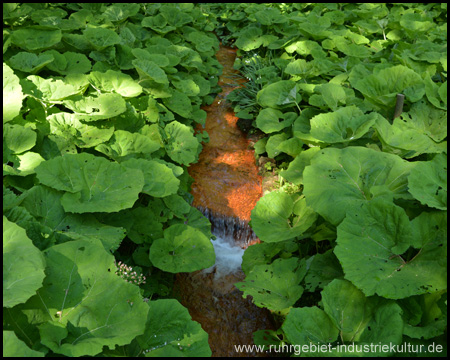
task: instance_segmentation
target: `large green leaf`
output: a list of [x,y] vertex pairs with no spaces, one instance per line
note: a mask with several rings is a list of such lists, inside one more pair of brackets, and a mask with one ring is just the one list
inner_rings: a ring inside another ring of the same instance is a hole
[[94,88],[103,92],[114,92],[119,94],[125,97],[136,97],[142,93],[142,87],[130,76],[126,74],[111,70],[104,72],[105,73],[95,71],[91,72],[88,77],[91,84]]
[[126,111],[126,103],[122,96],[118,94],[101,94],[96,97],[81,97],[75,100],[63,100],[64,105],[73,111],[77,115],[78,119],[85,121],[96,121],[110,118],[121,114]]
[[190,118],[192,115],[192,106],[191,101],[188,96],[181,92],[177,91],[173,91],[172,96],[168,98],[163,99],[164,104],[172,111],[186,118]]
[[47,119],[50,125],[50,129],[52,133],[66,139],[75,145],[81,148],[85,148],[94,147],[109,140],[113,135],[114,131],[114,127],[109,127],[90,125],[84,123],[79,120],[77,115],[63,112],[61,113],[53,114],[47,117]]
[[39,327],[42,343],[56,353],[72,357],[88,355],[92,356],[101,352],[105,345],[114,350],[115,346],[128,344],[137,336],[142,334],[145,328],[148,306],[143,301],[138,287],[125,281],[115,274],[116,269],[113,256],[107,252],[98,240],[76,240],[53,246],[45,252],[47,264],[46,271],[47,276],[44,282],[44,286],[33,299],[34,309],[34,315],[41,319],[42,323]]
[[58,190],[66,191],[61,201],[65,211],[78,213],[91,212],[113,212],[132,207],[144,185],[144,177],[141,170],[126,168],[119,164],[111,162],[103,158],[84,153],[82,154],[67,154],[63,157],[58,157],[41,163],[36,169],[36,173],[41,183]]
[[180,180],[176,178],[172,170],[167,166],[161,163],[155,161],[142,159],[131,159],[121,163],[123,166],[141,170],[144,175],[144,185],[142,192],[155,197],[163,197],[177,193],[180,184]]
[[304,233],[314,222],[317,218],[317,215],[310,207],[306,206],[305,199],[301,198],[295,201],[292,195],[282,192],[272,192],[263,196],[257,203],[251,214],[251,226],[257,236],[264,242],[277,242],[297,237]]
[[115,160],[121,160],[133,157],[137,154],[141,154],[141,156],[148,156],[160,148],[159,142],[152,140],[148,136],[135,132],[131,132],[123,130],[116,130],[110,140],[105,144],[101,144],[95,147],[96,150]]
[[54,57],[52,55],[43,53],[37,55],[33,53],[25,52],[20,52],[10,58],[9,63],[12,68],[25,72],[35,74],[48,64],[54,61]]
[[41,54],[53,56],[54,60],[46,66],[48,69],[62,75],[68,75],[70,74],[78,76],[88,73],[92,67],[91,63],[87,56],[81,53],[68,51],[63,53],[59,53],[58,51],[52,49]]
[[87,27],[83,32],[85,38],[91,45],[95,50],[101,51],[110,46],[121,43],[121,39],[119,35],[114,31],[106,28],[98,27]]
[[45,354],[43,352],[39,352],[31,349],[22,341],[17,337],[14,331],[7,331],[3,330],[3,357],[20,357],[24,358],[37,357],[44,357]]
[[34,147],[37,137],[36,132],[31,129],[31,128],[13,124],[5,124],[3,127],[3,139],[4,143],[7,147],[14,154],[20,154]]
[[164,129],[167,136],[167,144],[165,148],[170,158],[176,162],[183,165],[188,165],[194,162],[198,159],[199,150],[201,149],[201,145],[193,134],[193,129],[177,121],[171,121]]
[[282,310],[294,305],[296,301],[300,298],[304,290],[300,283],[306,273],[306,265],[304,259],[300,260],[294,257],[289,259],[277,259],[272,264],[266,265],[255,265],[246,278],[244,282],[240,282],[235,284],[238,289],[244,292],[244,297],[251,295],[255,304],[260,307],[265,307],[271,310],[278,311]]
[[364,203],[368,202],[374,198],[381,197],[410,198],[407,189],[407,178],[411,169],[414,165],[403,160],[397,156],[362,147],[348,147],[343,149],[333,148],[321,149],[311,161],[311,165],[307,166],[303,173],[304,192],[308,205],[334,225],[338,225],[344,218],[348,210],[358,208]]
[[60,42],[62,37],[62,33],[60,29],[50,28],[42,26],[31,26],[26,28],[21,28],[12,32],[11,39],[12,43],[25,50],[31,51],[40,50],[52,47]]
[[[376,294],[388,298],[397,299],[446,289],[446,278],[443,266],[444,256],[438,249],[444,239],[429,236],[422,244],[422,239],[417,239],[413,233],[411,224],[405,211],[401,208],[391,203],[381,200],[377,200],[348,211],[345,220],[337,227],[337,245],[334,250],[344,270],[345,278],[349,280],[364,292],[367,297]],[[411,246],[419,250],[414,257],[403,254]]]
[[327,344],[336,341],[338,336],[338,330],[325,312],[317,307],[305,307],[301,308],[292,308],[286,318],[282,326],[282,330],[291,344],[300,344],[305,345],[310,343],[319,344]]
[[212,244],[208,238],[198,229],[182,224],[175,224],[164,230],[164,238],[155,240],[150,249],[150,259],[154,265],[162,270],[173,273],[184,272],[190,272],[210,267],[214,264],[215,258],[214,249]]
[[354,88],[358,90],[371,102],[384,108],[390,109],[395,106],[397,94],[404,94],[408,102],[415,102],[421,99],[425,93],[425,83],[418,73],[402,65],[397,65],[379,71],[371,75],[353,80],[350,77],[350,82]]
[[423,204],[442,210],[447,210],[447,155],[443,154],[438,154],[431,161],[421,162],[417,162],[415,167],[411,172],[408,178],[408,191]]
[[42,283],[45,276],[44,270],[46,262],[41,252],[36,248],[28,237],[24,229],[9,220],[3,215],[3,306],[10,308],[18,304],[26,302],[31,296],[35,295],[37,289],[42,288]]
[[321,141],[328,143],[338,143],[351,141],[360,138],[367,133],[374,124],[379,114],[374,112],[365,115],[360,109],[355,106],[348,106],[330,113],[320,114],[315,116],[310,120],[311,128],[310,132],[312,136]]
[[282,107],[286,105],[293,105],[295,101],[298,101],[297,96],[297,91],[296,82],[289,80],[281,80],[265,86],[264,88],[257,93],[256,99],[259,105],[263,107],[269,107],[277,109]]
[[[427,136],[427,131],[418,124],[417,125],[407,120],[409,118],[405,115],[401,118],[396,118],[391,125],[386,119],[381,116],[377,117],[375,128],[382,143],[383,147],[383,151],[395,154],[405,158],[412,158],[420,155],[424,153],[441,153],[447,151],[447,142],[436,143],[433,139]],[[439,121],[438,119],[429,118],[426,113],[421,115],[424,122],[429,121],[438,120],[435,125],[437,128]]]
[[270,108],[266,108],[261,110],[256,118],[256,126],[260,129],[267,134],[275,132],[282,130],[285,126],[284,122],[279,121],[283,114],[281,111]]
[[154,357],[207,357],[211,356],[211,351],[208,342],[208,334],[201,328],[200,324],[192,320],[188,310],[184,307],[175,299],[162,299],[148,302],[149,309],[145,331],[143,335],[137,337],[137,341],[141,347],[143,355]]
[[22,106],[22,101],[24,97],[21,86],[19,82],[19,78],[15,75],[12,69],[7,65],[3,62],[3,124],[11,120],[18,115]]

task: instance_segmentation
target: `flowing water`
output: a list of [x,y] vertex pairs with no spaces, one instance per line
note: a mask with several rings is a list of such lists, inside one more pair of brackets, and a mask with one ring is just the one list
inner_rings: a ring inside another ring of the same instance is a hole
[[254,151],[249,148],[249,142],[236,124],[237,118],[226,102],[226,97],[237,85],[233,65],[236,55],[234,49],[221,46],[216,56],[219,61],[224,67],[219,83],[223,90],[211,105],[202,108],[207,112],[206,129],[210,137],[210,142],[205,145],[197,163],[189,167],[189,173],[195,181],[192,187],[194,203],[211,222],[213,234],[218,238],[213,243],[216,254],[216,264],[212,268],[192,273],[177,273],[175,288],[182,304],[188,308],[193,320],[198,321],[209,336],[209,342],[213,356],[252,356],[265,354],[247,353],[237,353],[233,345],[253,344],[253,331],[274,328],[268,310],[256,307],[251,301],[251,297],[242,298],[242,293],[233,284],[244,280],[245,276],[240,268],[244,248],[258,241],[248,224],[251,212],[262,193],[261,180],[254,158]]

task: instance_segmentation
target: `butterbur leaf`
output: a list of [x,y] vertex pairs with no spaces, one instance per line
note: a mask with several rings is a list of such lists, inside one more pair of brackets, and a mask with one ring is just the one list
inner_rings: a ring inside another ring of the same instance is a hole
[[282,326],[283,331],[287,338],[291,344],[308,344],[311,342],[315,344],[327,344],[336,341],[339,333],[337,329],[327,314],[321,309],[315,307],[292,308],[286,318]]
[[110,46],[117,44],[119,44],[121,40],[119,35],[115,31],[108,29],[100,27],[89,27],[83,32],[84,36],[95,50],[101,51]]
[[302,216],[293,216],[292,221],[290,219],[294,212],[294,201],[292,196],[283,192],[272,192],[263,196],[257,203],[251,214],[251,226],[257,236],[264,242],[277,242],[294,238],[301,235],[304,232],[313,224],[318,215],[310,208],[306,206],[304,197],[296,201],[301,203],[295,205],[297,207],[301,205],[302,211]]
[[47,262],[46,272],[47,276],[43,288],[39,290],[38,300],[35,311],[42,314],[40,318],[45,321],[39,327],[42,343],[56,353],[75,357],[88,355],[93,356],[101,352],[105,345],[112,349],[116,346],[128,344],[137,336],[142,334],[144,330],[149,306],[142,299],[139,289],[136,285],[129,283],[115,274],[116,268],[112,254],[108,253],[97,239],[86,240],[76,240],[53,246],[44,252]]
[[42,285],[43,280],[45,276],[44,271],[46,264],[45,260],[39,249],[35,247],[23,228],[10,221],[3,215],[3,265],[4,269],[3,282],[3,306],[9,308],[21,303],[25,303],[29,298],[33,296]]
[[369,114],[364,114],[360,109],[355,106],[348,106],[329,113],[321,114],[317,115],[310,120],[311,128],[310,132],[312,136],[321,141],[329,143],[338,143],[351,141],[360,138],[367,133],[374,124],[378,114],[374,112]]
[[[282,259],[281,258],[268,265],[255,265],[246,277],[245,282],[241,282],[234,284],[238,289],[244,292],[243,298],[251,295],[255,304],[260,307],[265,307],[274,311],[279,311],[294,305],[296,301],[300,298],[303,292],[303,287],[299,284],[305,275],[306,271],[305,261],[303,258],[300,262],[298,258]],[[286,276],[287,272],[291,275]]]
[[177,121],[171,121],[164,129],[167,136],[167,143],[165,148],[170,158],[180,164],[184,165],[188,165],[197,160],[199,151],[201,149],[201,145],[195,137],[191,128]]
[[402,65],[397,65],[379,71],[371,75],[362,78],[349,79],[353,87],[358,90],[371,102],[383,108],[394,109],[397,94],[404,94],[408,102],[415,102],[421,99],[425,93],[425,84],[419,74],[408,68]]
[[173,91],[172,96],[163,100],[165,106],[174,112],[186,118],[190,118],[192,114],[192,106],[191,101],[188,96],[181,92],[177,91]]
[[333,148],[326,148],[319,151],[311,160],[311,164],[304,169],[303,176],[304,192],[308,205],[334,225],[338,225],[344,218],[348,210],[358,208],[364,203],[368,202],[377,197],[410,198],[407,188],[407,178],[411,169],[414,165],[395,155],[380,152],[372,149],[361,147],[347,147],[343,149]]
[[138,159],[131,159],[121,163],[123,166],[141,170],[144,175],[144,185],[142,192],[155,197],[163,197],[174,194],[178,191],[180,180],[176,178],[171,169],[165,165],[152,160]]
[[21,357],[25,358],[38,357],[44,357],[45,355],[44,353],[33,350],[28,347],[23,341],[19,339],[13,331],[7,331],[3,330],[3,357]]
[[32,27],[23,28],[13,31],[11,35],[11,39],[12,43],[25,50],[30,51],[40,50],[52,47],[61,41],[62,33],[60,29],[51,29],[46,27],[40,26],[30,26]]
[[187,309],[174,299],[160,299],[148,302],[149,310],[144,334],[135,338],[142,350],[143,355],[155,357],[169,357],[173,356],[182,357],[207,357],[211,356],[211,351],[208,342],[208,335],[197,322],[193,321]]
[[162,270],[173,273],[184,272],[191,272],[212,266],[215,261],[215,255],[213,246],[209,238],[204,235],[201,230],[182,224],[175,224],[164,230],[164,238],[155,240],[150,249],[150,259],[154,266]]
[[417,162],[415,167],[411,172],[408,178],[408,191],[423,204],[442,210],[447,210],[447,156],[444,154],[438,154],[431,161],[421,162]]
[[[382,200],[378,200],[367,203],[357,210],[350,210],[342,223],[337,227],[337,245],[334,252],[342,265],[346,278],[363,291],[366,296],[377,295],[392,299],[399,299],[421,294],[438,291],[446,288],[446,279],[441,274],[443,269],[441,256],[437,256],[439,244],[434,238],[421,246],[412,231],[412,226],[405,211],[401,208],[391,203]],[[403,253],[411,246],[421,249],[416,255],[408,260]]]
[[49,55],[53,57],[55,61],[53,61],[47,65],[48,69],[62,75],[77,74],[84,74],[90,71],[92,66],[90,61],[84,54],[73,52],[65,52],[62,54],[55,50],[49,50],[41,54]]
[[10,58],[9,63],[12,68],[25,72],[32,73],[32,74],[36,73],[48,64],[52,62],[55,59],[50,54],[46,54],[42,53],[38,55],[33,53],[25,52],[20,52]]
[[107,144],[101,144],[95,147],[96,150],[105,154],[109,157],[115,160],[122,159],[138,154],[148,155],[156,151],[161,147],[159,142],[155,141],[144,135],[123,130],[116,130]]
[[63,157],[58,157],[41,163],[35,170],[41,183],[58,190],[66,191],[61,201],[65,211],[77,213],[92,212],[113,212],[132,207],[144,185],[144,177],[141,170],[126,168],[121,165],[87,153],[81,154],[67,154]]
[[85,121],[96,121],[106,119],[117,116],[126,111],[126,103],[122,96],[118,94],[101,94],[96,97],[91,97],[89,96],[77,98],[76,100],[64,100],[63,104],[77,115],[78,119]]
[[130,76],[126,74],[111,70],[104,72],[105,73],[94,71],[89,74],[89,81],[95,88],[104,92],[114,92],[119,94],[125,97],[136,97],[142,93],[142,87]]
[[267,134],[275,132],[282,130],[285,126],[284,122],[280,122],[280,119],[283,115],[281,111],[270,108],[266,108],[261,110],[258,115],[256,119],[256,126],[260,129]]
[[37,134],[31,128],[13,124],[7,124],[3,126],[3,139],[4,143],[7,147],[14,154],[20,154],[29,149],[33,148],[36,142]]
[[12,69],[7,65],[3,62],[3,124],[11,120],[18,115],[22,106],[22,101],[24,97],[21,86],[19,82],[19,78],[15,75]]
[[277,109],[283,107],[283,105],[294,104],[296,100],[296,82],[289,80],[281,80],[265,86],[262,90],[259,91],[256,98],[259,105],[263,107],[269,107]]
[[133,65],[141,76],[143,78],[149,78],[157,83],[162,84],[168,84],[169,82],[166,73],[156,64],[152,61],[147,60],[143,59],[137,59],[132,61]]

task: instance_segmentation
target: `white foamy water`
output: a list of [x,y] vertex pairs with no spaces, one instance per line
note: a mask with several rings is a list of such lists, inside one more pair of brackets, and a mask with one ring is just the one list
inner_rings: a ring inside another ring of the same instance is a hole
[[215,252],[216,258],[215,264],[211,267],[203,270],[204,273],[210,273],[215,270],[215,279],[229,274],[235,272],[241,268],[242,260],[243,255],[245,250],[238,246],[233,244],[234,240],[224,239],[218,236],[215,240],[210,240],[213,244]]

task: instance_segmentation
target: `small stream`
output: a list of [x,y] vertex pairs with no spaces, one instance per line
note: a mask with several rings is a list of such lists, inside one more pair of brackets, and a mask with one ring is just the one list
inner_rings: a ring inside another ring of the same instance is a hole
[[216,254],[216,264],[212,268],[192,273],[183,273],[177,274],[174,290],[183,305],[187,307],[193,319],[199,322],[204,330],[209,334],[209,342],[213,356],[239,357],[244,356],[264,356],[264,354],[248,353],[237,353],[233,345],[253,345],[253,332],[265,329],[274,329],[269,312],[254,305],[250,296],[244,299],[241,292],[233,284],[242,281],[246,278],[240,267],[244,248],[258,241],[248,224],[251,212],[262,193],[261,180],[254,158],[254,151],[249,148],[249,141],[236,124],[238,119],[225,101],[226,97],[236,86],[236,79],[231,76],[238,72],[233,69],[235,50],[221,45],[216,57],[224,67],[219,83],[223,90],[211,105],[202,107],[207,113],[206,128],[211,141],[204,146],[198,162],[189,168],[189,173],[195,180],[191,191],[194,196],[194,204],[211,221],[213,234],[218,238],[213,243]]

